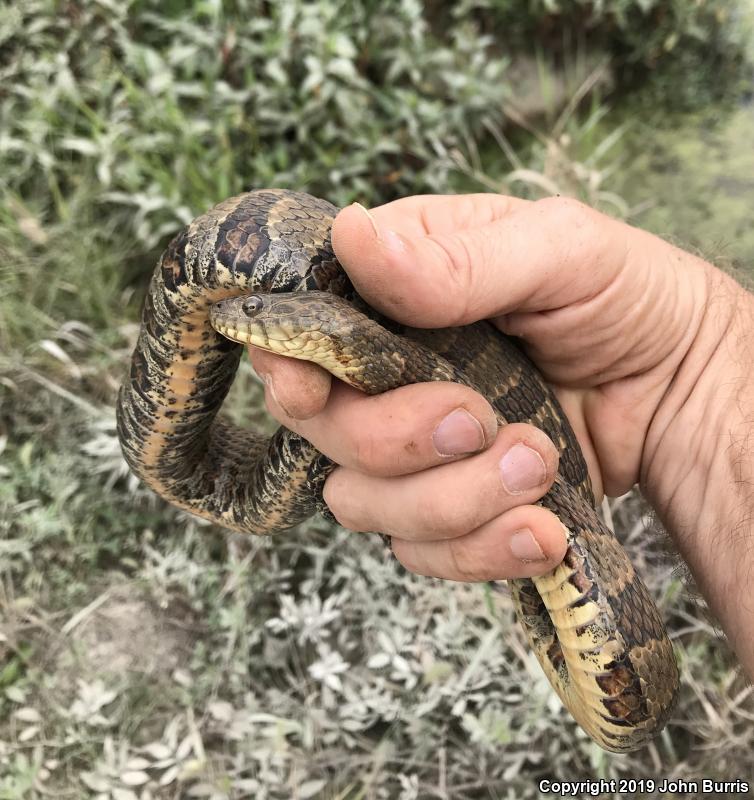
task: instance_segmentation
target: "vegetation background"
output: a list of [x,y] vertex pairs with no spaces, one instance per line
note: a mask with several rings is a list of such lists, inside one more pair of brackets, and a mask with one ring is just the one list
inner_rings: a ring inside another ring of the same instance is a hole
[[[235,0],[26,0],[0,3],[0,800],[49,797],[124,800],[159,798],[389,798],[536,798],[538,780],[754,778],[754,696],[699,600],[688,589],[635,493],[605,507],[666,615],[682,668],[683,695],[668,728],[652,746],[631,756],[610,756],[588,741],[559,706],[514,623],[506,590],[428,580],[403,573],[378,541],[349,535],[316,520],[268,541],[235,537],[167,507],[127,475],[114,432],[113,401],[136,336],[139,308],[153,265],[169,238],[194,216],[230,194],[265,185],[305,189],[341,204],[357,199],[372,205],[409,193],[492,190],[534,198],[560,191],[655,230],[736,268],[754,263],[751,215],[754,187],[751,1],[697,0],[354,0]],[[259,385],[246,368],[234,388],[230,411],[242,422],[261,419]]]

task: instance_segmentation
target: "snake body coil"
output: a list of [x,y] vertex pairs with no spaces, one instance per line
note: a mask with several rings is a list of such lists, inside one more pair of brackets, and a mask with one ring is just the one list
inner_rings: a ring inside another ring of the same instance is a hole
[[[282,427],[271,439],[231,425],[217,414],[231,385],[243,348],[236,342],[262,340],[292,318],[296,330],[312,320],[317,333],[291,346],[289,355],[310,358],[359,388],[375,393],[413,382],[453,379],[479,390],[495,408],[500,423],[526,421],[543,429],[560,449],[560,470],[553,487],[540,503],[557,514],[568,530],[568,549],[562,564],[544,577],[510,582],[518,618],[553,687],[581,727],[606,750],[622,752],[638,748],[663,728],[673,706],[679,681],[675,658],[657,609],[618,542],[597,516],[585,461],[559,403],[519,347],[486,322],[440,331],[408,329],[381,319],[358,298],[331,250],[329,231],[336,210],[331,204],[304,194],[271,190],[248,193],[225,201],[191,223],[166,249],[151,280],[129,377],[121,388],[117,408],[118,431],[124,454],[133,471],[155,491],[175,505],[237,531],[261,534],[292,527],[322,508],[321,488],[333,465],[306,441]],[[260,293],[251,315],[232,299]]]

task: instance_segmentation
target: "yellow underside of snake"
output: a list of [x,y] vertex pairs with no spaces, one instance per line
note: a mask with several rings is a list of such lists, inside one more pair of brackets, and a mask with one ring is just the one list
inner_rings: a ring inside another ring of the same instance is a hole
[[519,345],[486,323],[436,331],[405,328],[379,316],[357,296],[331,249],[330,229],[336,210],[331,204],[302,193],[268,189],[231,198],[196,219],[172,241],[158,263],[150,285],[129,376],[119,392],[117,411],[119,439],[129,465],[151,488],[177,506],[236,531],[262,535],[291,527],[319,510],[327,514],[321,487],[334,465],[299,436],[282,428],[271,438],[231,425],[218,413],[235,374],[244,342],[285,355],[313,361],[355,387],[374,395],[415,381],[457,381],[480,391],[494,407],[500,424],[527,421],[543,429],[560,449],[559,476],[541,504],[558,514],[568,533],[568,549],[562,564],[544,577],[510,582],[517,615],[548,679],[576,721],[603,748],[621,753],[640,747],[661,730],[672,711],[679,683],[674,654],[656,607],[621,546],[596,513],[586,465],[571,427],[556,399]]

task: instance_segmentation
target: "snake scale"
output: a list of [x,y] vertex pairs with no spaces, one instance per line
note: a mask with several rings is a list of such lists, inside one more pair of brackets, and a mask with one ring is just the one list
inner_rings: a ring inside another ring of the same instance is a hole
[[658,611],[621,546],[597,515],[585,461],[561,407],[521,348],[486,322],[444,330],[409,330],[379,316],[359,299],[331,249],[330,228],[337,209],[328,202],[288,190],[267,190],[246,193],[223,202],[189,224],[165,249],[151,280],[129,375],[120,391],[117,404],[118,433],[127,463],[144,482],[171,503],[235,531],[261,535],[291,527],[324,508],[321,489],[333,464],[303,439],[282,427],[270,438],[234,426],[217,414],[229,389],[246,342],[317,362],[341,379],[374,394],[409,383],[434,380],[457,381],[479,390],[493,405],[500,423],[527,421],[543,429],[560,449],[559,474],[541,504],[556,513],[569,532],[565,559],[554,571],[539,578],[510,581],[516,613],[548,679],[577,722],[603,748],[620,753],[640,747],[661,730],[673,708],[678,686],[678,669]]

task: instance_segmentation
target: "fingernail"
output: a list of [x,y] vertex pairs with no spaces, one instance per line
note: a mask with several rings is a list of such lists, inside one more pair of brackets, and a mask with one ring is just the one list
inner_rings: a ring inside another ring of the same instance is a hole
[[360,203],[354,202],[352,205],[366,215],[373,229],[377,241],[385,248],[391,251],[398,252],[402,252],[406,250],[406,244],[402,237],[394,231],[390,229],[384,229],[379,226],[370,211]]
[[378,227],[374,218],[368,209],[359,202],[355,202],[351,205],[353,206],[365,214],[371,225],[373,229],[375,236],[379,242],[380,239],[380,231]]
[[467,454],[476,452],[483,448],[485,441],[484,432],[481,425],[469,412],[462,408],[458,408],[450,413],[442,420],[433,433],[433,443],[436,451],[439,455],[444,456]]
[[287,409],[285,407],[280,401],[277,395],[272,375],[268,373],[258,373],[260,378],[261,378],[269,390],[273,400],[283,410],[286,415],[291,416]]
[[257,369],[257,375],[270,390],[272,395],[275,400],[277,400],[275,394],[274,387],[271,374],[266,372],[262,372]]
[[517,494],[541,485],[545,481],[547,472],[545,464],[541,456],[535,451],[522,443],[518,443],[508,450],[500,462],[501,476],[506,490],[512,494]]
[[546,561],[546,556],[537,542],[529,529],[522,529],[513,533],[510,539],[509,547],[513,556],[520,561],[526,563]]

